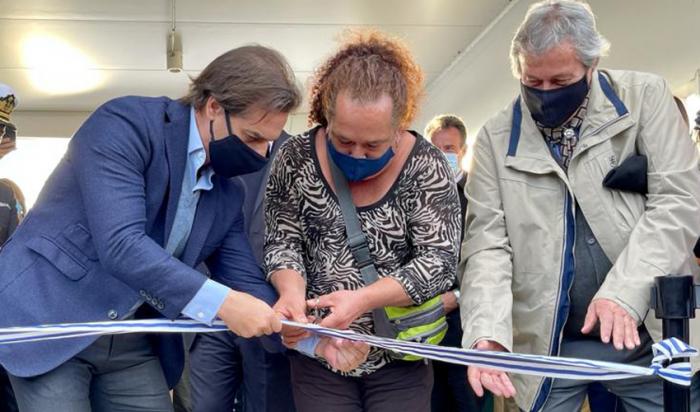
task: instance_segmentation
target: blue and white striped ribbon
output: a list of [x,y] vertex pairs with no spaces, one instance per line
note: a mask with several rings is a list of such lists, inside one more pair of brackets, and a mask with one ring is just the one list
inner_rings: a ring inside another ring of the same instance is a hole
[[[414,355],[429,359],[468,366],[474,365],[508,372],[557,378],[585,380],[611,380],[656,375],[666,380],[681,385],[690,386],[692,374],[690,363],[682,362],[664,366],[665,362],[680,358],[697,356],[699,351],[675,338],[665,340],[653,345],[654,357],[650,366],[646,367],[582,359],[471,350],[404,341],[360,334],[350,331],[325,328],[314,324],[304,324],[288,321],[282,321],[287,325],[303,328],[317,334],[325,336],[363,342],[373,346],[408,355]],[[217,332],[229,330],[222,321],[215,321],[211,327],[192,320],[175,320],[151,319],[144,320],[96,322],[44,325],[32,327],[22,327],[0,328],[0,345],[32,342],[88,336],[131,333],[150,333]]]

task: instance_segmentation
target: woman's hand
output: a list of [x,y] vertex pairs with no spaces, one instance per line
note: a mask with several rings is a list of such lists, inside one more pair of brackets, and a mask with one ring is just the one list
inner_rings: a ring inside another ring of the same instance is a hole
[[[282,315],[286,319],[302,323],[307,323],[308,319],[306,315],[306,303],[303,296],[287,294],[280,297],[273,307],[274,311]],[[284,325],[281,332],[282,340],[284,345],[289,348],[294,348],[299,341],[310,336],[309,332],[303,329]]]
[[367,305],[367,299],[364,298],[361,290],[355,291],[341,290],[306,301],[307,307],[311,310],[327,308],[330,310],[330,314],[321,321],[320,325],[328,328],[343,329],[347,329],[352,322],[371,309]]
[[369,346],[365,343],[336,338],[322,337],[319,342],[316,348],[316,355],[323,358],[334,368],[342,372],[349,372],[356,368],[366,360],[369,352]]
[[[306,293],[306,285],[302,276],[297,272],[286,269],[272,273],[270,280],[280,296],[278,300],[272,308],[286,319],[301,323],[307,323],[305,295]],[[287,326],[283,326],[281,333],[284,345],[289,348],[294,348],[299,341],[310,336],[304,329]]]

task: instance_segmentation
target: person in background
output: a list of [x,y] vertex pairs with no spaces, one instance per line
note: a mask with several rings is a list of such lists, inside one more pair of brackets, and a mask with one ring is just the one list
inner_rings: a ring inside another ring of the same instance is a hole
[[[199,412],[290,412],[295,411],[292,393],[288,357],[282,353],[273,353],[266,351],[258,339],[243,339],[230,332],[211,334],[198,334],[190,352],[191,369],[192,411]],[[263,261],[265,226],[263,205],[267,179],[272,161],[289,135],[283,131],[280,137],[271,146],[268,164],[259,171],[235,177],[244,193],[243,213],[245,220],[245,229],[256,262],[261,266]]]
[[[598,69],[598,65],[609,44],[597,30],[594,15],[586,3],[569,0],[552,0],[533,3],[515,35],[511,47],[512,68],[520,83],[520,97],[486,123],[476,139],[473,162],[467,184],[468,211],[462,259],[463,268],[461,305],[464,334],[463,346],[489,350],[591,359],[646,366],[652,361],[651,343],[661,338],[660,321],[650,314],[650,290],[655,276],[699,272],[690,251],[700,232],[700,173],[698,157],[665,80],[649,73]],[[487,387],[496,395],[515,396],[519,407],[528,411],[566,412],[580,409],[590,383],[584,380],[550,379],[471,367],[468,378],[478,395]],[[652,376],[601,382],[621,399],[627,412],[662,411],[662,381]]]
[[[444,154],[453,172],[453,178],[456,185],[461,207],[460,219],[463,227],[466,213],[467,200],[463,190],[468,176],[461,166],[467,151],[467,131],[463,120],[455,115],[443,114],[435,117],[425,127],[424,136]],[[433,362],[434,382],[431,403],[432,411],[437,412],[445,411],[452,412],[481,411],[485,403],[484,399],[476,396],[466,380],[467,368],[463,366],[439,362]],[[462,329],[458,307],[459,291],[459,282],[456,276],[451,290],[442,294],[448,325],[448,329],[441,346],[461,347]],[[463,238],[463,228],[460,232],[460,245]]]
[[[15,230],[25,212],[24,197],[16,184],[8,179],[0,179],[0,250]],[[17,99],[13,90],[5,84],[0,84],[0,160],[12,151],[16,150],[16,127],[10,122],[10,116],[17,104]],[[0,366],[0,412],[17,412],[18,409],[13,391],[5,369]]]
[[[376,328],[372,311],[387,306],[407,306],[423,303],[447,291],[454,282],[457,261],[460,223],[458,198],[451,169],[442,153],[418,134],[407,129],[415,115],[422,90],[422,72],[403,43],[381,32],[368,30],[348,33],[339,50],[327,59],[316,72],[312,89],[310,121],[318,126],[287,141],[273,163],[266,197],[266,224],[265,265],[270,280],[281,296],[274,308],[293,320],[306,321],[306,308],[314,310],[322,326],[375,334]],[[372,349],[366,361],[356,368],[341,370],[300,353],[290,357],[293,391],[298,412],[332,411],[337,412],[423,412],[429,410],[433,378],[430,362],[397,360],[388,351]],[[337,167],[336,174],[347,181],[362,232],[367,240],[369,257],[378,271],[378,280],[366,283],[350,248],[344,219],[336,195],[339,182],[332,178],[330,158]],[[314,344],[313,339],[307,347],[295,342],[298,333],[283,333],[285,343],[309,354]]]

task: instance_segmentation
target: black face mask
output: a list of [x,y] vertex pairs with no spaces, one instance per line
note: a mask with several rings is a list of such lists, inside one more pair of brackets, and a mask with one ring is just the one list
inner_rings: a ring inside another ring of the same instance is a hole
[[567,86],[551,90],[541,90],[529,87],[521,83],[521,95],[534,120],[546,127],[551,128],[560,126],[573,115],[580,106],[588,93],[589,88],[586,74],[580,80]]
[[257,172],[266,166],[268,158],[262,156],[252,149],[237,137],[233,132],[231,126],[229,113],[225,110],[225,116],[228,133],[227,137],[215,141],[213,133],[213,121],[210,121],[210,131],[209,154],[211,166],[215,174],[226,178],[230,178],[241,175]]

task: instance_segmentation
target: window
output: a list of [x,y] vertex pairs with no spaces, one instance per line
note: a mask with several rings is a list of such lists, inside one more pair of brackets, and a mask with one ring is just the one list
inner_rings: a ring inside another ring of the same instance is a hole
[[0,177],[12,180],[19,186],[25,196],[27,209],[31,209],[46,181],[64,154],[68,146],[69,138],[39,138],[17,137],[17,150],[10,153],[0,160]]

